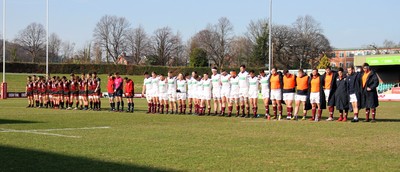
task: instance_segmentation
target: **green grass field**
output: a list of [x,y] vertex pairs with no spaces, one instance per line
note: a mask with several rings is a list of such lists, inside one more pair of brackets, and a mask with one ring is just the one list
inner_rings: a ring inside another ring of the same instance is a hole
[[[217,117],[201,117],[189,115],[171,115],[145,114],[146,106],[144,99],[136,99],[136,112],[132,114],[109,112],[105,110],[100,112],[86,111],[75,111],[40,109],[26,109],[26,99],[8,99],[0,101],[0,171],[327,171],[399,171],[400,167],[400,115],[398,111],[399,103],[389,102],[382,103],[378,110],[378,123],[325,122],[293,121],[268,121],[260,118],[252,119]],[[103,108],[107,108],[107,100],[103,99]]]

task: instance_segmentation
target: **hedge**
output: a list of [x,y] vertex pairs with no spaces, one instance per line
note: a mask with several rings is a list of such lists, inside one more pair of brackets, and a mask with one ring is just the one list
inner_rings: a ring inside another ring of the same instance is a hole
[[[173,71],[174,74],[181,73],[191,73],[192,71],[196,71],[200,74],[205,73],[211,73],[210,68],[206,67],[177,67],[155,66],[148,66],[126,65],[104,64],[58,64],[49,64],[49,73],[63,74],[76,73],[87,73],[95,71],[100,74],[107,74],[117,72],[124,75],[142,75],[145,71],[149,72],[154,71],[158,73],[167,74],[168,71]],[[46,69],[46,65],[41,63],[40,64],[34,63],[6,63],[6,73],[45,73]],[[3,64],[0,62],[0,71],[2,71]],[[234,70],[238,71],[237,67]],[[258,69],[253,69],[257,72]],[[226,69],[228,71],[232,69]]]

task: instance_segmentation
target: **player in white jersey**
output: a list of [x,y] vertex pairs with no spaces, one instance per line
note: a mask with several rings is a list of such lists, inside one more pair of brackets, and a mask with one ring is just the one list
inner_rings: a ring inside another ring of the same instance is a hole
[[144,79],[142,91],[142,97],[146,97],[146,98],[148,105],[148,112],[146,113],[150,113],[151,111],[152,106],[153,102],[151,93],[152,89],[152,78],[150,77],[148,72],[145,72],[144,75]]
[[214,116],[218,114],[218,110],[219,112],[221,109],[221,75],[217,73],[217,68],[213,66],[211,78],[212,82],[212,95],[214,102]]
[[152,87],[151,85],[152,91],[151,90],[152,94],[153,105],[152,110],[151,109],[152,113],[154,113],[159,112],[160,108],[159,96],[158,92],[159,92],[158,84],[159,86],[159,76],[158,78],[156,71],[155,73],[153,70],[151,79],[152,81]]
[[233,109],[233,103],[234,105],[235,103],[237,112],[236,117],[238,117],[240,112],[239,101],[239,78],[236,73],[236,71],[232,71],[230,72],[230,76],[231,76],[229,80],[231,87],[230,91],[230,95],[228,109],[228,117],[231,117]]
[[228,103],[230,93],[230,89],[231,85],[230,84],[229,79],[231,76],[224,70],[222,70],[221,77],[221,85],[222,83],[221,90],[221,101],[222,99],[221,106],[221,116],[225,116],[225,111],[227,101]]
[[176,109],[176,113],[178,113],[178,110],[176,102],[177,96],[177,91],[176,93],[177,87],[177,80],[176,78],[170,70],[168,73],[168,79],[167,77],[168,85],[168,96],[169,104],[166,105],[166,111],[167,115],[169,111],[169,106],[171,106],[171,114],[174,114],[174,110]]
[[202,80],[200,81],[202,89],[202,93],[200,107],[200,115],[205,115],[205,109],[207,105],[208,112],[207,115],[209,116],[210,115],[211,107],[211,103],[212,85],[212,81],[209,77],[208,73],[204,73],[203,76]]
[[192,113],[193,104],[195,104],[194,97],[195,99],[194,90],[196,85],[195,85],[197,82],[198,75],[196,71],[193,71],[191,74],[191,76],[187,75],[186,78],[186,79],[188,86],[188,100],[189,110],[189,114],[193,114]]
[[179,106],[179,113],[182,114],[186,114],[186,106],[187,86],[187,82],[184,77],[182,73],[181,72],[178,76],[177,83],[177,99]]
[[248,100],[248,94],[249,84],[248,80],[249,76],[248,72],[246,71],[246,67],[245,65],[241,65],[240,68],[240,72],[238,73],[239,81],[239,91],[240,107],[242,110],[242,116],[240,117],[245,117],[245,107],[247,110],[247,116],[249,116],[250,112],[250,108]]
[[158,113],[163,114],[164,112],[164,106],[168,104],[168,82],[166,78],[161,74],[160,73],[160,78],[158,84],[158,92],[160,104],[160,112]]
[[261,91],[262,97],[266,112],[265,116],[266,118],[269,116],[269,112],[270,90],[269,82],[270,84],[269,78],[270,80],[270,76],[268,73],[268,76],[262,68],[259,73],[259,78],[261,86]]
[[[259,80],[257,76],[255,76],[255,71],[253,70],[252,69],[249,73],[249,100],[252,107],[253,113],[253,118],[257,118],[258,99],[259,89]],[[249,117],[249,115],[245,116],[248,117]]]
[[202,78],[203,77],[198,76],[195,83],[194,90],[193,89],[195,96],[194,100],[195,104],[195,111],[197,115],[199,115],[201,111],[200,112],[201,108],[200,107],[201,101],[203,94],[203,87],[201,82]]

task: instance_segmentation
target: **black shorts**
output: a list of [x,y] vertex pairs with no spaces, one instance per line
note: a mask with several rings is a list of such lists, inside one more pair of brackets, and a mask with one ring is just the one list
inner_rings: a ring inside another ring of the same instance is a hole
[[52,93],[52,91],[50,90],[46,90],[46,95],[51,95]]
[[81,91],[83,90],[79,91],[79,96],[87,96],[87,91]]
[[108,97],[110,98],[114,98],[115,97],[114,93],[108,93]]
[[94,91],[92,90],[88,90],[88,94],[89,96],[93,95]]
[[127,98],[133,98],[135,96],[133,94],[129,93],[128,93],[124,96]]
[[118,89],[117,91],[116,89],[115,96],[118,97],[122,97],[123,93],[123,90],[122,89]]
[[27,94],[27,96],[33,96],[33,92],[32,91],[28,91]]
[[68,91],[63,91],[64,96],[69,96],[70,94],[70,92]]
[[79,91],[74,91],[70,92],[71,94],[69,95],[74,96],[76,97],[79,96]]
[[32,94],[33,93],[35,95],[39,94],[38,93],[38,91],[37,90],[33,90]]

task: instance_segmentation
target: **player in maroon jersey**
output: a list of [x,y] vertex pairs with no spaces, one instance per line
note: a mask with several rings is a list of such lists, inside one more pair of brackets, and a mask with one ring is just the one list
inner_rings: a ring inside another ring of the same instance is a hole
[[77,110],[79,106],[79,99],[78,101],[79,95],[79,85],[78,81],[79,77],[74,75],[74,74],[69,75],[71,76],[70,91],[70,98],[69,107],[71,110],[74,102],[75,100],[75,105],[76,105],[74,109],[75,110]]
[[26,90],[26,94],[28,99],[28,104],[27,108],[34,107],[33,92],[33,85],[32,78],[33,77],[29,76],[27,78]]

